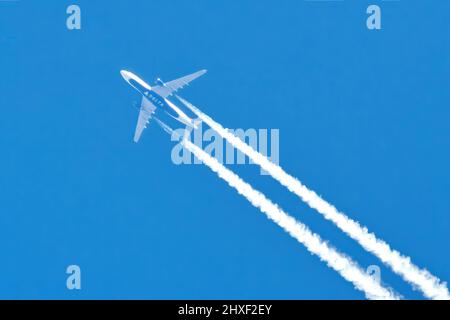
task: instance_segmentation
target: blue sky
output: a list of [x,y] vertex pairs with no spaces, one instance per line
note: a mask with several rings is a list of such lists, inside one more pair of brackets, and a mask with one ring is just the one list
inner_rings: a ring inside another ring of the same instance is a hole
[[[140,98],[120,77],[119,69],[132,70],[150,82],[160,75],[165,81],[205,68],[210,72],[183,91],[183,96],[229,128],[275,128],[280,130],[280,165],[322,196],[441,279],[450,281],[450,196],[450,125],[448,78],[450,74],[448,20],[449,4],[445,1],[407,1],[391,2],[346,0],[342,2],[274,1],[51,1],[23,0],[13,3],[0,3],[1,87],[0,156],[0,298],[84,298],[167,299],[262,298],[285,299],[364,299],[364,295],[309,253],[205,167],[198,165],[175,166],[169,157],[174,144],[154,123],[145,131],[140,144],[131,142],[138,113],[131,105]],[[380,266],[382,280],[410,299],[422,297],[373,257],[269,177],[260,175],[256,166],[230,166],[233,170],[364,267],[374,264]],[[367,5],[380,4],[382,11],[382,31],[369,31],[365,25]],[[82,9],[82,30],[66,30],[66,7],[75,2]],[[66,290],[66,266],[78,264],[82,272],[82,291]]]

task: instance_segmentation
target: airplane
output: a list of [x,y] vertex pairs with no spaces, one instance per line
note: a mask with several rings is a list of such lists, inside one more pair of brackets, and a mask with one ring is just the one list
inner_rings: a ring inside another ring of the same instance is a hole
[[156,110],[159,108],[166,112],[170,116],[181,123],[186,126],[186,130],[185,134],[189,134],[193,129],[197,129],[202,120],[191,118],[167,98],[194,80],[207,72],[207,70],[201,70],[197,72],[165,83],[158,77],[156,81],[156,85],[152,87],[136,75],[131,72],[121,69],[120,73],[127,83],[142,95],[141,105],[134,137],[134,142],[138,142],[144,130],[147,126],[153,117],[156,121],[166,132],[170,132],[171,128],[155,117]]

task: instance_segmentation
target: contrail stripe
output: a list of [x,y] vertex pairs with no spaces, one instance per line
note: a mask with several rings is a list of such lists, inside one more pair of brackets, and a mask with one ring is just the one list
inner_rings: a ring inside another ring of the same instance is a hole
[[254,206],[260,209],[270,219],[276,223],[293,237],[306,247],[308,251],[316,255],[330,267],[339,273],[343,278],[352,283],[358,289],[364,292],[369,299],[400,299],[397,295],[384,287],[373,278],[362,270],[356,263],[333,248],[321,239],[319,235],[312,233],[307,226],[297,221],[282,210],[268,199],[261,193],[245,182],[241,178],[218,162],[217,160],[187,140],[183,140],[183,145],[221,178],[227,182],[232,187],[236,189],[238,193],[242,195]]
[[312,208],[316,210],[323,215],[326,219],[331,221],[340,229],[356,241],[366,250],[372,253],[414,287],[420,289],[426,297],[433,299],[450,299],[450,295],[445,282],[442,282],[425,269],[421,269],[412,263],[410,257],[405,256],[393,249],[384,241],[378,238],[365,227],[348,217],[343,213],[338,211],[335,207],[318,196],[314,191],[310,190],[297,179],[288,174],[279,166],[273,163],[266,157],[255,150],[233,134],[188,102],[180,97],[178,97],[181,101],[195,113],[200,118],[236,148],[245,154],[280,183],[298,196]]

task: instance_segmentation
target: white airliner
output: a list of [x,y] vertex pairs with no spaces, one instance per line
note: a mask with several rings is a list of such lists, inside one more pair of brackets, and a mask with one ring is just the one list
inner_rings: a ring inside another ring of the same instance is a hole
[[156,118],[155,114],[158,108],[160,108],[173,118],[185,125],[187,130],[190,131],[197,128],[201,121],[200,119],[195,119],[191,118],[167,98],[192,81],[206,73],[206,70],[202,70],[197,72],[177,79],[166,83],[164,83],[159,77],[156,81],[157,85],[152,87],[136,75],[126,70],[121,70],[120,72],[123,78],[135,89],[142,95],[142,98],[139,115],[134,137],[134,142],[138,142],[143,131],[153,117],[164,130],[168,131],[168,126]]

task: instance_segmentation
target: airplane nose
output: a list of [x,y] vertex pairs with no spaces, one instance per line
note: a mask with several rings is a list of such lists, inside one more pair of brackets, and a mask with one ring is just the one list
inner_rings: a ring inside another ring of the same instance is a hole
[[150,91],[151,87],[145,82],[137,76],[131,72],[125,70],[121,70],[120,73],[124,80],[135,89],[143,94],[146,94],[145,91]]
[[120,73],[123,78],[127,81],[130,79],[129,72],[125,70],[121,70]]
[[130,79],[133,79],[134,78],[132,73],[130,71],[124,70],[120,70],[120,76],[121,74],[122,78],[124,78],[126,82],[130,83]]

